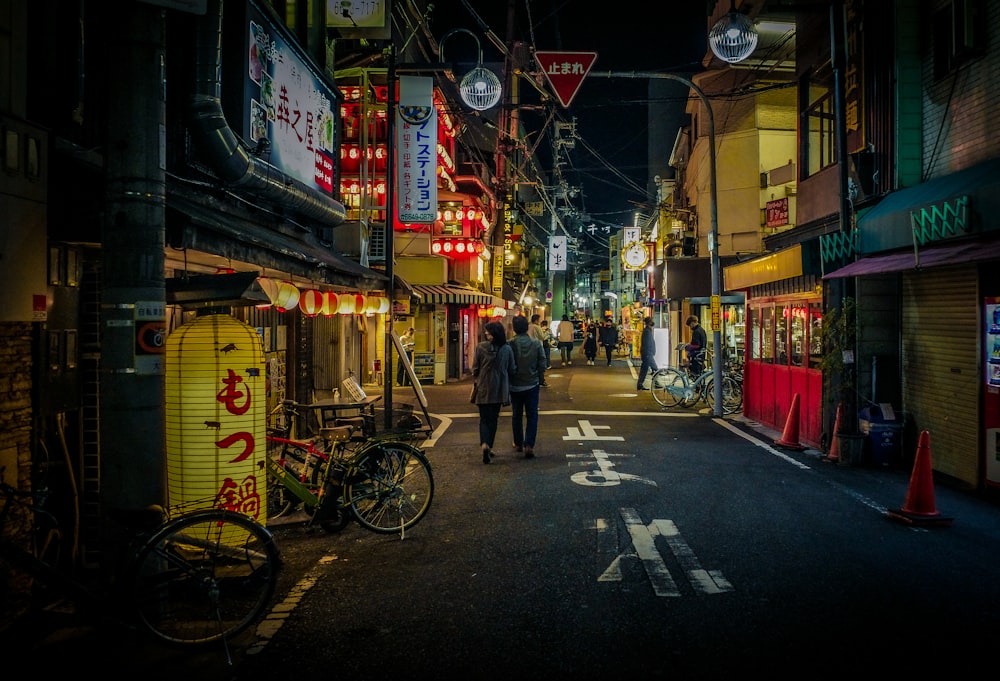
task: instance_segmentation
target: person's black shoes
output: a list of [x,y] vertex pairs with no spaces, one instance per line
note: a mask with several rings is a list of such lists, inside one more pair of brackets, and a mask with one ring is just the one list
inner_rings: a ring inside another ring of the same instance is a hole
[[524,448],[524,459],[530,459],[534,458],[533,447],[525,445]]
[[491,459],[493,455],[492,451],[488,448],[481,449],[483,454],[482,459],[484,464],[491,464]]

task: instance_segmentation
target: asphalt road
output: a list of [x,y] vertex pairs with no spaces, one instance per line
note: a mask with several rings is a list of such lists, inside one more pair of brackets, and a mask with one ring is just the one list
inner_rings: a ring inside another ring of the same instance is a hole
[[994,500],[937,483],[933,502],[950,527],[914,526],[888,518],[886,511],[905,504],[912,470],[900,467],[851,467],[824,462],[816,450],[788,451],[773,446],[779,435],[736,419],[715,419],[705,410],[661,410],[647,393],[635,393],[634,369],[618,359],[612,368],[582,364],[551,371],[542,398],[542,425],[533,460],[525,460],[511,448],[509,412],[502,414],[494,464],[481,464],[476,417],[467,401],[468,385],[424,386],[438,430],[425,447],[433,466],[437,492],[430,513],[404,537],[370,534],[354,523],[335,535],[297,525],[274,528],[285,562],[273,609],[256,630],[233,642],[232,665],[219,650],[190,653],[119,645],[107,634],[80,635],[75,646],[49,642],[46,650],[88,657],[77,669],[107,669],[109,654],[120,664],[142,665],[144,678],[229,679],[287,678],[289,674],[345,678],[595,679],[624,678],[718,679],[740,677],[831,679],[851,675],[951,673],[960,676],[990,662],[999,619],[1000,583],[995,577],[1000,551],[1000,508]]

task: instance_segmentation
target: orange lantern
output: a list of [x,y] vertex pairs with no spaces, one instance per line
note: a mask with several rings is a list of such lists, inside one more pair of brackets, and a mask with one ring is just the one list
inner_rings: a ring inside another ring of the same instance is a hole
[[305,289],[301,294],[299,298],[298,305],[300,310],[309,317],[314,317],[320,313],[324,304],[324,296],[321,291],[314,289]]
[[354,307],[353,312],[356,314],[362,314],[365,312],[366,296],[359,293],[354,296]]
[[262,522],[266,520],[266,481],[264,472],[266,407],[266,370],[261,337],[253,327],[225,314],[200,315],[171,333],[166,340],[165,369],[165,433],[168,503],[173,506],[182,504],[207,508],[219,507],[242,512]]

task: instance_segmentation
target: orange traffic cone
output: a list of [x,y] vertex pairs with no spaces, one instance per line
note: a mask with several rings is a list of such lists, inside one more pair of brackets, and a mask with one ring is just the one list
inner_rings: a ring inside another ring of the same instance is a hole
[[823,459],[829,462],[838,463],[840,460],[840,438],[836,437],[839,432],[844,410],[844,403],[838,403],[836,413],[835,421],[828,455]]
[[774,444],[784,448],[804,451],[805,447],[799,443],[799,405],[800,395],[796,393],[793,398],[782,436],[779,440],[775,440]]
[[949,526],[953,519],[944,517],[936,510],[932,469],[930,455],[929,432],[925,430],[920,433],[914,464],[904,505],[901,509],[888,509],[887,514],[890,518],[914,525]]

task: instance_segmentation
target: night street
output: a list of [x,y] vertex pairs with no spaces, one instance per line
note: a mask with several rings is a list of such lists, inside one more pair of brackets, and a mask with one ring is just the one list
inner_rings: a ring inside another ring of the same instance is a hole
[[[371,534],[353,522],[337,535],[295,525],[275,529],[286,563],[272,611],[255,632],[234,643],[234,665],[230,667],[219,650],[190,655],[147,646],[135,650],[140,661],[161,658],[156,678],[261,679],[291,672],[365,678],[623,678],[636,675],[690,679],[765,674],[770,678],[833,678],[848,674],[958,671],[985,659],[999,617],[992,607],[1000,593],[991,575],[1000,546],[1000,510],[994,502],[936,484],[936,506],[952,527],[915,527],[886,518],[886,511],[905,502],[911,472],[902,468],[853,467],[823,462],[817,450],[785,451],[771,446],[778,434],[692,410],[660,410],[647,393],[635,394],[633,369],[617,359],[613,368],[581,366],[552,369],[542,400],[541,430],[534,460],[524,460],[509,444],[509,411],[502,414],[494,464],[482,465],[476,444],[477,419],[466,405],[467,382],[425,387],[431,410],[444,425],[426,449],[434,467],[436,493],[430,514],[404,538]],[[109,654],[129,656],[116,642],[90,634],[79,637],[98,660],[89,669],[106,668]]]

